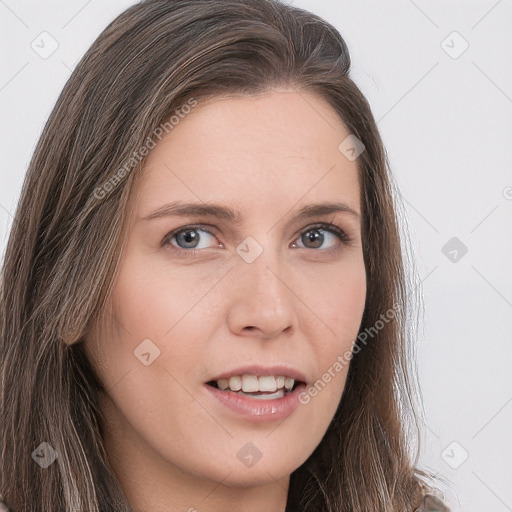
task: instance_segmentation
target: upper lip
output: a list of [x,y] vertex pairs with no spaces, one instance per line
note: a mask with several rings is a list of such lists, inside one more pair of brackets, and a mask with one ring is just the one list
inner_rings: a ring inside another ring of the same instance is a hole
[[261,376],[282,376],[292,378],[297,382],[302,382],[307,383],[304,374],[298,370],[285,365],[274,365],[270,366],[254,365],[249,365],[228,370],[208,380],[208,382],[213,381],[217,381],[221,379],[227,379],[232,376],[253,375],[260,377]]

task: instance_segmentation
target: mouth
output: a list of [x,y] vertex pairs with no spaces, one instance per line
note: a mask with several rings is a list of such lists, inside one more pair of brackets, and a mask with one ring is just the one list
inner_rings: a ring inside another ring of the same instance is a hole
[[270,422],[279,421],[293,414],[300,406],[299,394],[306,388],[307,380],[303,373],[287,365],[264,366],[255,364],[236,368],[226,371],[211,378],[204,384],[210,395],[221,406],[222,410],[228,410],[238,418],[250,422]]
[[291,393],[298,387],[307,383],[303,380],[299,380],[287,375],[266,375],[243,374],[227,376],[209,381],[205,384],[221,391],[231,394],[250,397],[262,400],[273,400],[281,398]]

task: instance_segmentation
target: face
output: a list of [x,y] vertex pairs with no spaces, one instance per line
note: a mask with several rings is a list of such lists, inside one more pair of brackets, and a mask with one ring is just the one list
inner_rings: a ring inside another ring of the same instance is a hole
[[[232,487],[248,487],[283,481],[309,457],[328,428],[343,393],[348,366],[338,363],[356,339],[365,304],[366,279],[361,240],[360,197],[357,162],[347,159],[337,147],[350,134],[327,103],[316,95],[277,89],[259,96],[222,98],[199,104],[149,152],[141,180],[133,190],[121,263],[109,301],[108,314],[86,341],[86,349],[108,392],[102,399],[107,447],[118,471],[126,473],[125,480],[177,478],[221,482]],[[316,383],[316,392],[304,392]]]

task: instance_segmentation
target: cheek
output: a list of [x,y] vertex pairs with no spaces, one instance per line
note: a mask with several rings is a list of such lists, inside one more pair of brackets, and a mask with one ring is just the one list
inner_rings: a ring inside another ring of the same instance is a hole
[[353,344],[357,337],[361,323],[366,299],[366,276],[364,263],[353,266],[345,272],[338,272],[334,275],[320,277],[325,285],[318,289],[315,296],[310,296],[310,304],[315,304],[315,312],[320,320],[315,323],[322,329],[326,336],[315,336],[311,335],[310,339],[314,340],[314,351],[317,359],[318,371],[315,382],[307,390],[303,400],[312,407],[313,413],[324,418],[332,418],[342,395],[344,389],[352,352]]
[[318,280],[323,286],[313,288],[316,296],[310,297],[310,302],[318,317],[323,323],[331,343],[322,344],[323,349],[332,357],[333,353],[338,352],[355,340],[361,323],[366,301],[366,272],[362,258],[353,264],[336,271],[317,276]]
[[166,271],[165,267],[154,268],[148,267],[147,262],[135,257],[127,259],[113,290],[115,315],[126,329],[124,335],[128,332],[134,338],[140,338],[139,344],[145,338],[162,339],[189,314],[192,309],[201,308],[202,304],[198,304],[201,295],[206,291],[204,283],[200,278],[195,282],[191,281],[190,273]]
[[[218,310],[211,300],[214,295],[208,292],[219,278],[200,272],[177,272],[164,265],[158,266],[148,265],[147,258],[134,252],[124,259],[112,291],[112,313],[108,318],[113,326],[113,332],[100,332],[100,339],[105,360],[105,377],[115,383],[130,371],[140,371],[141,367],[145,370],[144,375],[154,376],[155,382],[149,380],[143,384],[149,388],[163,378],[170,379],[168,371],[182,382],[190,377],[189,372],[196,368],[204,349],[203,342],[215,321]],[[146,368],[136,356],[148,351],[152,362]],[[187,350],[179,350],[186,346]]]

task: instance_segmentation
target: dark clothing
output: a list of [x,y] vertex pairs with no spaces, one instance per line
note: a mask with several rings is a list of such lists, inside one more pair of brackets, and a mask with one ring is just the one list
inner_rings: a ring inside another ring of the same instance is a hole
[[[420,507],[413,512],[450,512],[449,508],[446,507],[439,499],[432,495],[427,495],[421,500]],[[0,512],[10,512],[10,510],[0,500]]]

